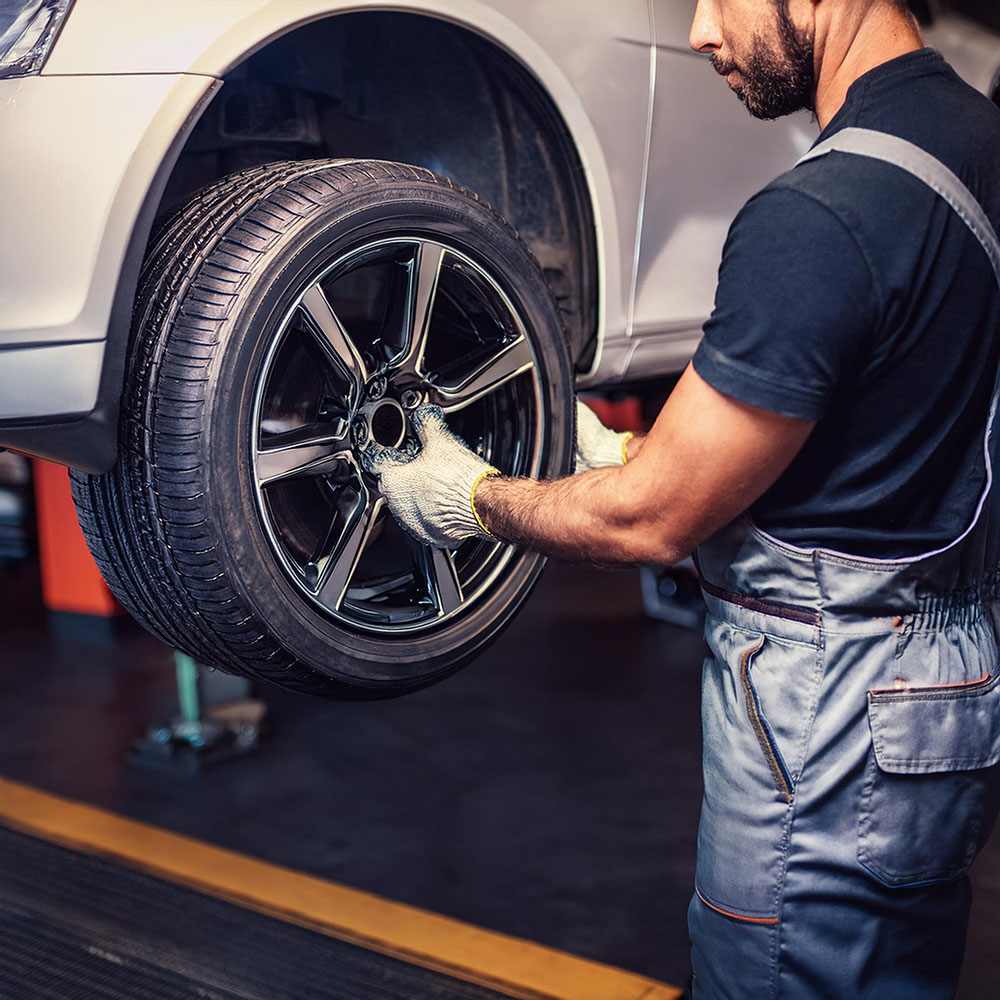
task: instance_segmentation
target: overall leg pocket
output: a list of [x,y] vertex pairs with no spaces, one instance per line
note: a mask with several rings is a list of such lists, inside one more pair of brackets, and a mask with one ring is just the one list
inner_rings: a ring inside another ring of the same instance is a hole
[[897,690],[868,691],[868,714],[872,737],[872,753],[867,766],[859,812],[857,857],[861,865],[878,881],[892,888],[921,886],[955,879],[966,872],[988,836],[995,819],[1000,778],[1000,675],[960,684]]
[[818,648],[740,629],[710,617],[705,628],[712,655],[706,659],[703,672],[702,697],[704,796],[699,830],[696,887],[702,902],[723,915],[747,922],[776,922],[787,822],[813,711],[819,671]]

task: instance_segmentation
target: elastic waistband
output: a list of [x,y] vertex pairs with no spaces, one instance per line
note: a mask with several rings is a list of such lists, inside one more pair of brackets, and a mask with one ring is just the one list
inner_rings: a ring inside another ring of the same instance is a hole
[[[821,644],[823,632],[862,635],[893,634],[940,631],[949,628],[975,628],[983,622],[991,605],[1000,605],[1000,567],[974,582],[948,592],[918,591],[911,607],[810,607],[766,599],[750,594],[730,591],[702,578],[701,585],[709,614],[736,627],[797,642]],[[869,600],[879,600],[873,595],[866,595]]]
[[912,631],[935,631],[951,626],[966,626],[978,624],[983,618],[988,606],[1000,601],[1000,567],[967,586],[946,593],[918,593],[919,608],[912,614],[904,617],[905,626]]

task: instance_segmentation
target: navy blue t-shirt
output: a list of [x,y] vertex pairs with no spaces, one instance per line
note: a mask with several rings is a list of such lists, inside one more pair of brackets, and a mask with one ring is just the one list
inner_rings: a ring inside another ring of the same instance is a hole
[[[792,465],[749,511],[758,525],[779,538],[804,547],[820,546],[865,556],[896,558],[938,548],[960,535],[972,516],[985,481],[984,432],[1000,355],[1000,290],[985,250],[953,209],[921,181],[894,165],[850,154],[833,153],[802,165],[774,181],[745,206],[730,229],[721,267],[715,308],[693,362],[700,376],[726,395],[774,412],[819,421]],[[818,142],[849,126],[900,135],[942,161],[967,185],[1000,231],[1000,109],[959,78],[937,52],[926,49],[902,56],[867,73],[851,86],[844,105],[820,136]]]

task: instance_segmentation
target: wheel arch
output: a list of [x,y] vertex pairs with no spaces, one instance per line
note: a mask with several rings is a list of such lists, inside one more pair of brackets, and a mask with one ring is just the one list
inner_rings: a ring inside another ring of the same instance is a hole
[[590,313],[570,336],[573,359],[586,366],[596,349],[603,331],[607,289],[621,287],[617,270],[617,231],[609,170],[600,141],[573,86],[552,57],[511,19],[476,1],[450,6],[416,0],[404,5],[372,0],[336,8],[327,3],[300,4],[297,18],[289,19],[287,6],[271,2],[231,24],[185,66],[184,73],[219,80],[203,97],[189,108],[183,124],[168,146],[136,217],[114,296],[108,331],[108,349],[100,398],[120,395],[131,308],[137,288],[138,269],[157,218],[163,213],[176,169],[203,117],[230,79],[267,48],[308,26],[369,14],[417,15],[424,21],[449,25],[480,40],[526,80],[547,105],[546,111],[561,127],[568,143],[561,182],[575,184],[581,212],[580,251]]
[[481,0],[307,0],[298,5],[298,17],[289,20],[287,6],[279,0],[267,0],[250,15],[232,22],[212,43],[194,55],[186,71],[223,78],[267,46],[309,24],[355,14],[391,13],[416,16],[449,24],[478,37],[521,69],[546,99],[565,130],[578,161],[592,226],[595,310],[594,345],[602,338],[606,314],[621,312],[623,303],[607,301],[621,286],[619,232],[610,168],[601,142],[576,88],[551,53],[514,19]]

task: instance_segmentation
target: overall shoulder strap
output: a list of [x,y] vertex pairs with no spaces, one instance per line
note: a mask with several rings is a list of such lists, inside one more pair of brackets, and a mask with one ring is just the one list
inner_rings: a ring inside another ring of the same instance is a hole
[[859,128],[846,128],[815,147],[797,162],[801,164],[835,151],[864,156],[888,162],[910,173],[930,187],[953,208],[980,242],[989,258],[1000,284],[1000,240],[988,216],[973,194],[957,175],[936,158],[909,141],[887,133]]

